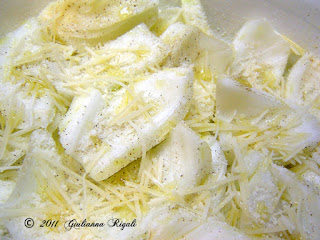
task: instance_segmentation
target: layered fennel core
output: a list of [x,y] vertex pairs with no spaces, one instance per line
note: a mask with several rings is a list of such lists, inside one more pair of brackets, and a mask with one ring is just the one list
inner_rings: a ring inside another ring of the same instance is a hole
[[119,0],[103,1],[69,0],[65,1],[61,0],[51,4],[44,10],[40,16],[40,19],[45,21],[48,25],[50,33],[57,39],[69,43],[99,43],[97,42],[113,39],[123,34],[142,22],[152,25],[154,21],[153,19],[157,19],[157,7],[158,1],[154,0],[150,1],[144,0],[137,0],[123,1]]

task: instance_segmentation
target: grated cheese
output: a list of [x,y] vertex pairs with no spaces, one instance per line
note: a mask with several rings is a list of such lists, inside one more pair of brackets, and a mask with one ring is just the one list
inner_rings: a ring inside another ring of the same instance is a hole
[[15,32],[8,35],[0,44],[0,185],[1,199],[6,202],[0,205],[0,239],[4,228],[13,237],[17,236],[14,223],[30,216],[45,219],[86,219],[91,222],[107,221],[109,217],[130,221],[137,218],[137,227],[123,230],[115,228],[93,229],[69,235],[59,228],[40,231],[36,228],[23,233],[26,239],[37,239],[43,233],[54,239],[90,239],[196,239],[317,239],[320,233],[316,227],[319,221],[319,183],[313,178],[320,176],[318,147],[320,139],[319,59],[286,37],[276,32],[265,19],[251,20],[245,23],[231,44],[221,41],[209,25],[199,0],[151,1],[89,1],[59,0],[50,4],[37,19],[31,19]]

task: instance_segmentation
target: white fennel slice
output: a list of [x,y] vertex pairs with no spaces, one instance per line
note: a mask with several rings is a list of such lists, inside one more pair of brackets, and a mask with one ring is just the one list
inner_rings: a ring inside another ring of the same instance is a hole
[[49,5],[40,15],[41,21],[47,22],[52,33],[60,40],[64,42],[77,44],[90,43],[95,44],[102,41],[106,41],[120,36],[142,22],[146,22],[152,25],[157,17],[158,11],[158,1],[156,0],[149,1],[145,0],[137,0],[123,1],[119,0],[113,1],[96,1],[88,2],[84,0],[79,1],[71,0],[63,1],[59,0]]
[[[204,137],[204,140],[209,144],[211,152],[212,159],[211,160],[211,172],[206,183],[208,185],[212,184],[214,185],[216,181],[220,181],[226,178],[227,169],[228,163],[219,141],[213,136],[209,135]],[[222,186],[218,188],[211,190],[213,193],[211,196],[211,205],[213,206],[217,206],[221,202],[225,195],[226,191],[226,186]]]
[[195,26],[201,29],[205,34],[209,35],[213,35],[213,30],[211,29],[209,24],[203,7],[200,0],[181,0],[181,5],[183,10],[183,14],[184,20],[187,24]]
[[79,139],[81,138],[81,134],[87,129],[92,127],[93,119],[95,118],[96,114],[102,111],[103,105],[103,101],[102,94],[98,90],[94,89],[89,89],[87,95],[77,97],[73,100],[68,112],[60,125],[60,141],[66,150],[67,153],[72,154],[78,147]]
[[291,203],[298,202],[300,206],[299,207],[299,212],[296,218],[292,219],[296,222],[296,227],[299,232],[304,239],[317,239],[320,234],[320,229],[318,228],[318,224],[320,220],[320,201],[319,194],[313,191],[313,188],[308,185],[304,185],[303,182],[298,181],[297,175],[293,172],[285,168],[272,164],[272,173],[278,180],[283,185],[287,186],[288,192],[288,198]]
[[163,43],[163,41],[150,32],[147,26],[143,23],[116,39],[107,43],[107,44],[100,50],[106,54],[106,59],[109,55],[113,56],[116,51],[117,54],[111,58],[108,63],[112,69],[114,71],[118,74],[123,74],[126,76],[134,76],[150,68],[154,67],[158,64],[168,55],[169,51],[169,46]]
[[320,59],[311,54],[308,53],[303,56],[297,62],[292,68],[287,78],[286,85],[286,97],[291,104],[296,104],[311,107],[311,112],[317,116],[320,120],[320,98],[319,94],[320,86]]
[[177,125],[171,132],[165,141],[152,150],[153,161],[161,163],[162,167],[161,182],[165,187],[176,191],[181,194],[184,194],[187,190],[200,184],[203,179],[210,173],[212,168],[211,163],[211,151],[209,145],[203,140],[191,129],[182,122]]
[[17,61],[22,57],[19,55],[27,49],[33,51],[35,47],[24,42],[29,42],[32,35],[37,35],[37,30],[40,26],[38,22],[35,19],[31,18],[26,23],[16,30],[5,37],[0,45],[0,110],[4,116],[9,116],[13,113],[16,114],[17,124],[18,129],[36,128],[39,127],[46,128],[53,120],[56,113],[54,99],[51,94],[43,94],[43,92],[37,89],[30,91],[23,87],[26,81],[24,78],[20,79],[14,74],[13,74],[11,69]]
[[230,78],[222,78],[217,81],[217,95],[216,99],[217,103],[217,113],[219,118],[228,121],[232,120],[236,114],[244,114],[248,116],[257,116],[267,109],[275,109],[284,106],[281,102],[277,100],[271,95],[265,92],[258,89],[245,87],[236,81]]
[[290,50],[290,44],[280,36],[264,18],[259,20],[251,20],[245,23],[238,33],[233,43],[233,45],[235,52],[235,58],[232,68],[232,74],[252,75],[256,71],[269,70],[278,81],[282,77],[287,63]]
[[82,164],[91,177],[99,181],[107,178],[114,174],[134,160],[144,156],[147,151],[165,139],[166,136],[173,127],[185,117],[189,108],[192,91],[193,75],[192,71],[187,68],[174,68],[164,70],[154,74],[139,82],[134,85],[133,92],[137,95],[128,104],[124,109],[120,109],[123,101],[128,97],[124,89],[119,91],[108,101],[96,90],[92,90],[88,96],[79,96],[74,99],[68,112],[60,125],[60,140],[67,153],[73,157]]
[[232,49],[228,44],[221,40],[212,36],[209,36],[205,34],[197,27],[177,22],[168,27],[167,29],[160,37],[162,41],[171,46],[170,53],[165,62],[166,65],[171,66],[179,66],[185,64],[194,64],[195,68],[199,70],[202,69],[209,69],[215,74],[221,74],[225,72],[232,59]]

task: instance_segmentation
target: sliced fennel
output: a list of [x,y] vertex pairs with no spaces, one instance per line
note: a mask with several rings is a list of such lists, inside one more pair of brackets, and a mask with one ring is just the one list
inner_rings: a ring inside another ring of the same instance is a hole
[[[131,100],[140,106],[142,101],[145,105],[136,110],[128,108],[117,114],[117,110],[121,102],[126,100],[126,95],[118,94],[111,103],[104,102],[103,98],[99,97],[99,92],[94,92],[93,95],[85,98],[75,98],[69,110],[65,119],[61,122],[60,129],[60,135],[62,144],[73,157],[84,165],[90,176],[97,180],[101,180],[106,179],[134,160],[145,155],[148,150],[158,143],[162,141],[171,129],[175,125],[184,118],[188,110],[191,96],[191,85],[193,81],[193,76],[192,71],[186,68],[174,68],[162,71],[155,74],[151,75],[146,79],[137,83],[134,87],[133,91],[140,100],[135,99]],[[69,146],[74,146],[76,140],[78,147],[73,147],[69,150]],[[129,101],[128,106],[135,108]],[[99,106],[104,106],[102,110],[98,110]],[[117,104],[115,99],[118,99]]]
[[[244,87],[232,79],[225,78],[218,80],[217,86],[217,116],[223,125],[236,125],[241,126],[249,132],[243,135],[248,134],[249,139],[239,137],[240,143],[244,146],[253,144],[256,151],[258,147],[262,149],[272,151],[285,157],[280,160],[285,163],[295,158],[298,153],[309,147],[314,148],[320,139],[320,124],[316,117],[308,113],[307,111],[297,107],[293,108],[269,94],[257,89]],[[234,148],[229,139],[229,148]]]
[[319,92],[320,86],[319,84],[320,74],[319,70],[320,62],[319,58],[309,53],[305,53],[301,58],[292,68],[287,78],[286,87],[286,97],[291,103],[300,105],[309,106],[314,114],[319,118],[319,111],[320,107],[319,102]]
[[261,168],[256,173],[250,180],[248,186],[248,191],[249,195],[246,201],[247,206],[249,211],[254,217],[260,221],[268,219],[273,212],[276,207],[278,203],[277,201],[277,197],[280,191],[277,186],[275,181],[270,171],[265,169]]
[[182,0],[181,3],[182,3],[183,15],[185,22],[190,25],[195,26],[201,29],[205,34],[209,35],[213,35],[213,32],[207,20],[205,12],[200,0]]
[[[228,163],[224,153],[220,145],[219,141],[218,141],[212,136],[205,136],[204,139],[209,145],[210,147],[212,159],[211,160],[211,165],[212,171],[208,178],[206,182],[206,184],[210,185],[210,184],[214,185],[216,183],[220,181],[224,181],[226,178],[227,169]],[[227,186],[223,185],[221,187],[211,190],[212,194],[210,202],[208,200],[208,204],[213,207],[213,211],[217,211],[216,209],[220,207],[221,204],[223,204],[223,200],[225,200],[226,192],[226,187]],[[209,213],[209,208],[208,211]]]
[[29,150],[30,140],[29,134],[36,129],[41,128],[46,128],[52,124],[54,120],[57,111],[56,106],[58,105],[53,96],[55,92],[34,83],[29,81],[26,76],[20,76],[17,72],[16,62],[23,55],[21,50],[28,46],[30,51],[34,51],[37,47],[30,44],[33,35],[38,36],[39,23],[34,19],[30,19],[25,24],[15,31],[8,35],[6,39],[2,42],[0,50],[0,62],[1,66],[0,71],[0,106],[1,124],[0,139],[1,143],[0,152],[0,166],[1,172],[6,172],[3,174],[8,174],[8,171],[17,171],[21,162]]
[[67,0],[69,1],[57,1],[50,4],[40,15],[40,19],[47,22],[50,31],[54,38],[56,38],[64,42],[81,44],[86,42],[93,43],[98,43],[99,40],[103,39],[104,41],[112,39],[121,35],[140,23],[145,22],[150,23],[157,15],[157,0],[148,1],[144,0],[132,1],[92,1],[88,2],[84,1]]
[[182,18],[182,14],[183,10],[178,6],[174,5],[167,5],[168,3],[163,6],[164,7],[159,6],[159,17],[158,19],[151,29],[157,36],[159,36],[171,25],[177,22],[180,22]]
[[[0,52],[0,239],[7,239],[183,239],[318,239],[320,235],[317,225],[319,221],[320,132],[318,99],[319,61],[317,57],[305,51],[289,39],[277,33],[266,20],[250,20],[242,27],[231,45],[214,36],[206,18],[204,8],[198,0],[123,1],[118,0],[58,1],[52,3],[35,19],[28,21],[20,28],[1,41]],[[55,228],[40,228],[37,223],[32,229],[23,227],[23,221],[31,216],[36,223],[44,219],[56,219],[63,222],[73,219],[107,223],[114,217],[126,222],[137,221],[136,227],[83,228],[66,232],[62,224]]]
[[212,168],[213,172],[212,177],[215,179],[212,181],[218,181],[225,178],[225,175],[227,171],[227,161],[224,154],[223,150],[221,148],[219,141],[218,141],[212,136],[206,136],[204,139],[209,145],[211,152],[212,158],[211,163],[212,161]]
[[217,38],[205,35],[199,28],[181,23],[176,23],[168,27],[166,31],[161,35],[161,39],[166,43],[171,46],[171,50],[166,62],[169,66],[175,66],[177,65],[194,63],[197,71],[208,71],[216,75],[220,74],[225,72],[232,58],[232,51],[229,45]]
[[[136,27],[122,36],[111,42],[103,47],[100,51],[108,53],[112,56],[108,59],[107,55],[106,58],[108,63],[114,72],[120,75],[130,76],[134,76],[142,72],[147,70],[149,68],[153,68],[163,60],[167,56],[169,47],[165,45],[162,41],[151,33],[145,24],[141,24]],[[90,65],[90,62],[87,64]]]
[[79,142],[81,137],[86,129],[93,127],[92,123],[96,115],[102,111],[103,105],[103,99],[101,94],[98,90],[94,89],[89,89],[88,94],[84,96],[75,97],[65,117],[60,124],[60,139],[61,143],[64,147],[67,153],[73,156],[75,152],[79,147]]
[[263,91],[257,89],[251,88],[247,88],[243,86],[236,81],[229,78],[222,78],[217,81],[217,113],[220,119],[227,121],[232,120],[235,115],[240,114],[244,114],[248,116],[258,116],[268,109],[275,109],[281,107],[281,102],[276,100],[273,96],[268,94]]
[[162,170],[160,182],[167,189],[172,188],[173,191],[177,191],[180,194],[185,194],[188,189],[200,185],[212,170],[211,161],[211,150],[208,144],[204,141],[183,123],[179,123],[171,132],[165,141],[151,151],[152,157],[155,162],[160,162],[162,165]]
[[292,220],[298,230],[305,239],[316,239],[319,235],[319,229],[316,227],[320,219],[319,209],[320,203],[320,199],[318,193],[314,193],[310,188],[299,181],[295,175],[295,174],[286,169],[277,166],[273,166],[273,172],[274,176],[278,178],[281,183],[287,186],[288,189],[289,201],[299,203],[298,208],[297,215]]
[[15,186],[15,182],[10,180],[8,181],[6,181],[0,180],[0,188],[1,192],[0,199],[0,204],[2,204],[6,202],[9,198]]
[[235,58],[231,68],[231,74],[241,79],[246,82],[251,86],[264,90],[278,97],[282,95],[281,89],[283,75],[288,59],[290,51],[290,44],[282,38],[272,27],[266,20],[262,19],[263,20],[253,20],[246,22],[237,34],[237,35],[233,42],[233,46],[235,53]]
[[30,40],[30,35],[35,34],[40,24],[33,19],[31,19],[21,27],[9,35],[9,39],[2,44],[1,55],[1,59],[0,61],[2,66],[0,72],[0,95],[1,93],[0,102],[0,107],[2,115],[8,118],[7,121],[13,121],[9,119],[11,114],[18,115],[15,117],[17,128],[20,129],[25,129],[35,127],[41,127],[46,128],[54,118],[55,112],[55,106],[53,97],[50,94],[51,92],[45,90],[40,87],[37,88],[32,86],[33,83],[29,83],[27,79],[16,74],[14,63],[21,56],[18,48],[23,48],[27,46],[33,49],[28,43]]

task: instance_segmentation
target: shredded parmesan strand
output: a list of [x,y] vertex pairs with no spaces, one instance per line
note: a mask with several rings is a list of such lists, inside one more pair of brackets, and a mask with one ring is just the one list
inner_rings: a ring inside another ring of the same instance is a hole
[[193,194],[199,192],[208,190],[212,190],[220,187],[230,182],[236,181],[240,179],[240,176],[233,176],[222,180],[216,181],[214,185],[212,184],[201,185],[188,190],[185,195]]
[[46,169],[48,168],[44,166],[46,164],[42,162],[45,161],[38,157],[37,158],[42,161],[39,162],[42,167],[42,169],[44,169],[46,174],[48,178],[50,183],[55,187],[62,196],[67,203],[68,205],[74,213],[76,213],[78,217],[81,217],[82,215],[80,211],[77,207],[73,202],[66,191],[63,189],[57,181],[53,174],[52,174],[50,170]]

